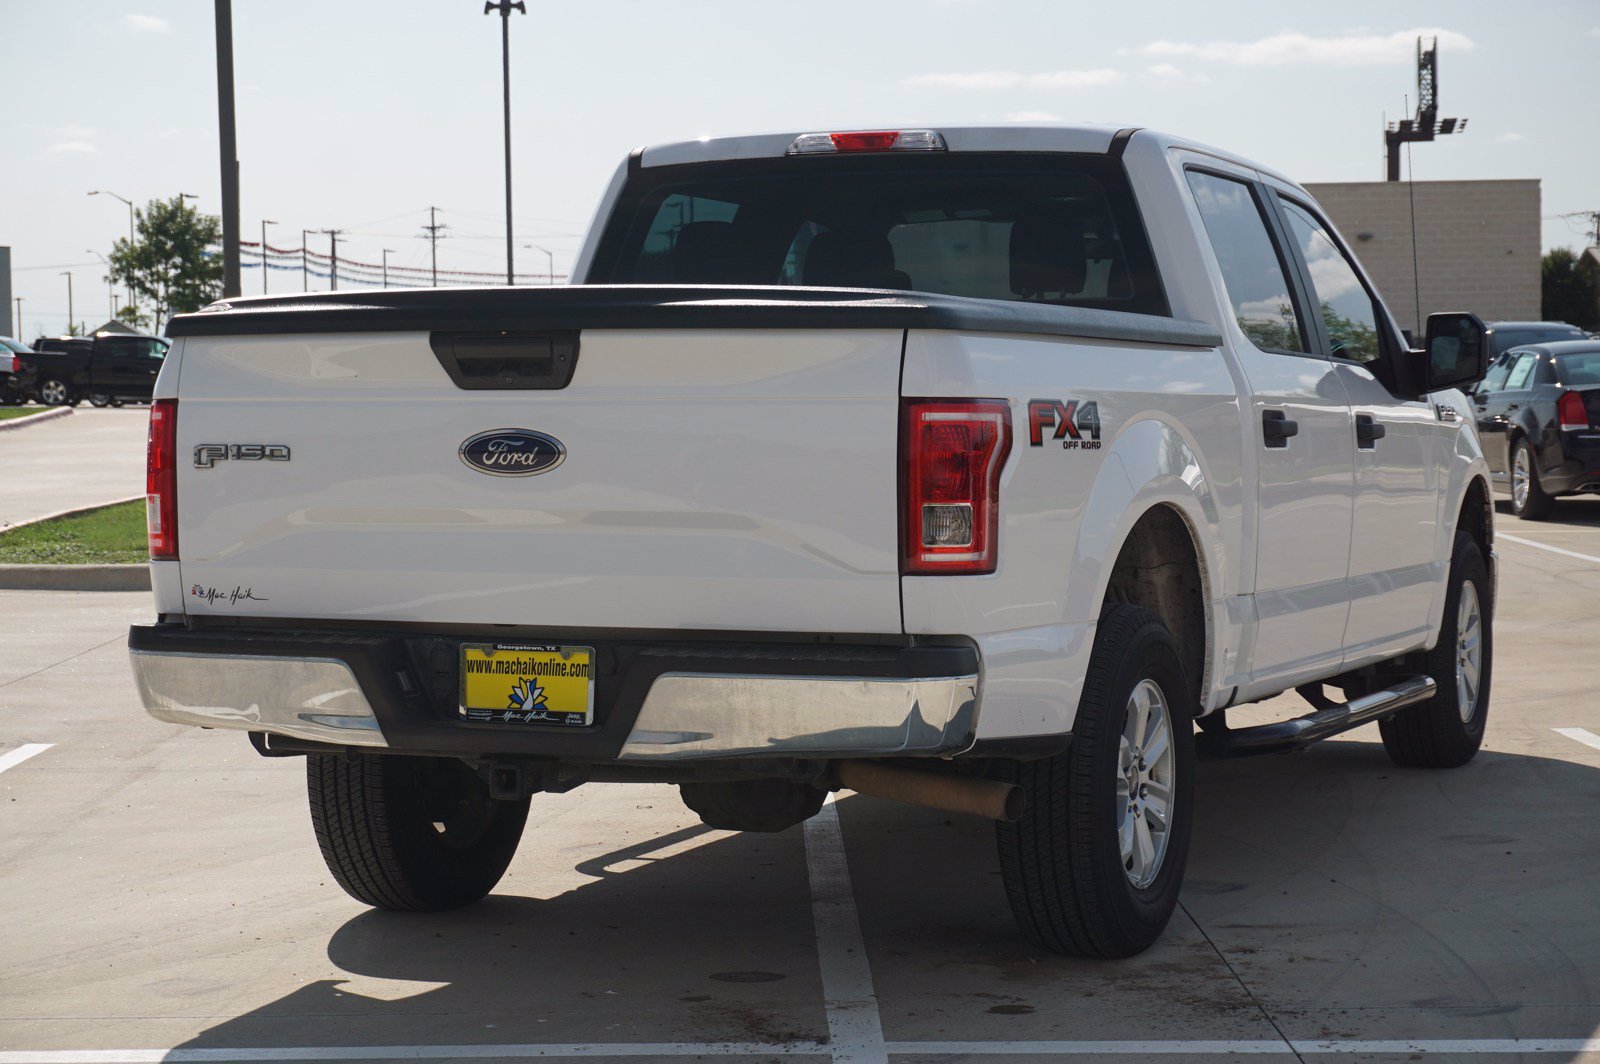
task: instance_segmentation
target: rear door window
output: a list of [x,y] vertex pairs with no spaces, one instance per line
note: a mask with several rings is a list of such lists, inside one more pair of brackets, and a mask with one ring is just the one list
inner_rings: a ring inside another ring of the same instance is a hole
[[1120,165],[1104,156],[963,153],[902,156],[887,154],[853,157],[797,157],[642,169],[629,181],[601,241],[590,283],[669,283],[843,287],[924,291],[987,299],[1049,303],[1165,315],[1168,307],[1141,220]]
[[1282,259],[1268,229],[1265,215],[1251,187],[1245,182],[1202,171],[1190,170],[1187,178],[1218,262],[1235,319],[1244,335],[1262,350],[1302,353],[1310,351]]
[[1530,352],[1524,352],[1516,355],[1516,360],[1512,365],[1503,389],[1509,391],[1526,389],[1537,360],[1536,356]]

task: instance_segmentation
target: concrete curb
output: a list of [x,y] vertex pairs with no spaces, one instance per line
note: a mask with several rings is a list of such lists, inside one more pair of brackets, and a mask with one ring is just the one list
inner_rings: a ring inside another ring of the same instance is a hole
[[0,590],[121,591],[148,591],[151,587],[149,567],[145,564],[24,565],[0,565]]
[[141,494],[111,501],[73,508],[10,524],[0,523],[0,534],[6,533],[48,521],[80,515],[123,504],[142,500],[147,497]]
[[69,415],[75,411],[72,407],[57,407],[44,410],[24,417],[0,420],[0,432],[12,430]]

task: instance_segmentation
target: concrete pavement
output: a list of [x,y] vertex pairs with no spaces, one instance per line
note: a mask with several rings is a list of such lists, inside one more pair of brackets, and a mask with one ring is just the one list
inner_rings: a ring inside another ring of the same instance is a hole
[[132,406],[119,409],[80,407],[70,416],[0,434],[0,529],[49,514],[140,495],[144,493],[148,407]]
[[[926,1061],[1213,1060],[1220,1058],[1600,1062],[1600,988],[1600,747],[1600,712],[1590,675],[1600,630],[1591,604],[1600,588],[1600,501],[1575,501],[1544,526],[1500,515],[1502,584],[1488,745],[1469,767],[1441,772],[1395,769],[1370,726],[1296,756],[1201,766],[1197,831],[1181,909],[1163,942],[1132,961],[1088,963],[1040,953],[1019,940],[1002,896],[989,825],[846,795],[824,816],[775,837],[709,831],[684,809],[672,787],[595,785],[536,799],[520,853],[492,899],[454,914],[406,915],[368,911],[342,894],[323,867],[308,825],[301,760],[258,758],[241,735],[158,725],[137,709],[122,645],[126,624],[149,617],[149,595],[0,592],[0,758],[50,744],[0,773],[0,1063],[153,1060],[517,1059]],[[1300,712],[1286,699],[1252,711],[1265,717]]]

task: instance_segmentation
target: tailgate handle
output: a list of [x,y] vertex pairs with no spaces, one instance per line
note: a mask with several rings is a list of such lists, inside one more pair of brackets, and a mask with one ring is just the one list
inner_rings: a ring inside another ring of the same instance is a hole
[[506,330],[479,331],[435,331],[430,334],[430,343],[436,358],[458,388],[466,390],[556,390],[565,388],[572,378],[578,357],[579,330],[512,331]]

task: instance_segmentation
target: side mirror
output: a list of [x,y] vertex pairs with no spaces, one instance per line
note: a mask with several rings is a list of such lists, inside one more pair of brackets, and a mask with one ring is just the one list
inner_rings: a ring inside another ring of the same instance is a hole
[[1486,375],[1490,359],[1486,341],[1487,330],[1481,319],[1468,311],[1431,314],[1427,320],[1424,352],[1426,356],[1425,391],[1432,392],[1454,388],[1469,389]]

